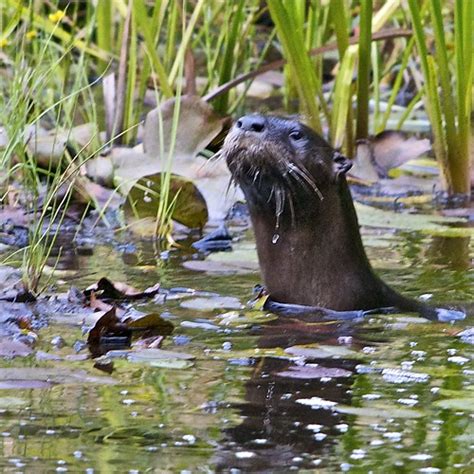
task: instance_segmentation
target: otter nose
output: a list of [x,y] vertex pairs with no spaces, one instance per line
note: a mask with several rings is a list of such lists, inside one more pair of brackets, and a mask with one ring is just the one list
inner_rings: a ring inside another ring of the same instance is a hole
[[255,115],[248,115],[244,116],[237,120],[236,127],[244,131],[248,131],[255,132],[259,133],[264,131],[265,127],[265,118],[261,116]]

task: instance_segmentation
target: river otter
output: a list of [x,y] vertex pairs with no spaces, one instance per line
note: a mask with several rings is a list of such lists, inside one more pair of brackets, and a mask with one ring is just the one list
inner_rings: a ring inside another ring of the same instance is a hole
[[322,138],[311,129],[295,120],[272,116],[248,115],[237,120],[226,139],[221,153],[226,160],[234,181],[242,188],[247,201],[255,234],[258,256],[264,283],[273,301],[284,303],[326,308],[337,311],[369,310],[394,306],[403,311],[417,312],[431,319],[459,319],[465,315],[456,311],[431,308],[420,302],[404,297],[384,283],[374,272],[365,253],[360,235],[357,217],[345,175],[351,166],[351,162],[335,150]]

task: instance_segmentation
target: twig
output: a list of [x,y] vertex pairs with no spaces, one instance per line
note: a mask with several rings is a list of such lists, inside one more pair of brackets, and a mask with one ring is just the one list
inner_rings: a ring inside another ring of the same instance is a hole
[[[284,59],[280,59],[266,64],[257,69],[240,75],[228,82],[219,86],[202,98],[208,103],[241,83],[254,78],[268,71],[278,69],[285,65],[287,61]],[[372,41],[381,41],[394,38],[403,37],[408,37],[412,36],[412,30],[402,29],[389,29],[372,34]],[[337,43],[335,42],[313,49],[308,53],[312,56],[322,54],[337,49]],[[359,43],[359,36],[355,36],[349,39],[349,44],[353,45]]]

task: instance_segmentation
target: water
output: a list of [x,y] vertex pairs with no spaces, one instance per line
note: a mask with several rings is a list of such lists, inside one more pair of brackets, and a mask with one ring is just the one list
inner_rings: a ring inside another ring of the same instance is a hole
[[[472,420],[474,405],[472,346],[458,339],[457,333],[472,323],[472,318],[454,325],[428,322],[412,315],[378,316],[359,322],[324,321],[310,324],[289,318],[277,319],[256,311],[245,311],[246,319],[235,320],[239,312],[227,314],[228,325],[222,325],[224,309],[205,311],[180,306],[184,300],[176,299],[163,304],[135,303],[136,308],[163,313],[175,324],[175,332],[163,342],[162,349],[192,354],[196,359],[182,368],[163,368],[114,359],[114,385],[76,383],[59,384],[48,388],[0,390],[0,468],[5,472],[284,472],[436,472],[473,473],[474,426]],[[364,230],[364,238],[369,256],[384,279],[410,296],[432,295],[437,303],[473,302],[474,272],[472,264],[474,246],[470,239],[429,237],[416,233],[395,234]],[[169,261],[157,266],[152,245],[137,242],[135,248],[97,245],[91,255],[72,254],[62,267],[73,268],[73,273],[59,274],[58,290],[67,289],[72,283],[82,288],[103,276],[144,288],[161,279],[163,287],[188,287],[248,301],[259,274],[209,275],[182,268],[181,260],[191,258],[189,251],[171,252]],[[39,331],[38,349],[64,357],[75,354],[72,345],[85,338],[78,326],[68,324],[67,315],[56,315],[50,326]],[[106,375],[94,368],[91,360],[40,360],[32,356],[22,359],[0,360],[1,367],[36,367],[76,371],[84,368],[96,376]],[[54,350],[49,341],[59,334],[65,339],[65,347]]]

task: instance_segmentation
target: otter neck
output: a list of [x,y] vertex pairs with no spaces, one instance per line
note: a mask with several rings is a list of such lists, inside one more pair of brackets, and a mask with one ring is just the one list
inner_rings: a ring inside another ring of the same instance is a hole
[[300,195],[293,202],[293,213],[287,198],[282,213],[277,218],[274,200],[269,202],[262,197],[262,192],[256,200],[257,191],[243,186],[247,199],[256,237],[258,255],[264,283],[273,299],[280,302],[321,306],[338,310],[349,310],[363,307],[374,305],[379,298],[376,288],[381,288],[381,282],[373,273],[363,247],[356,214],[348,186],[343,177],[340,182],[322,190],[323,200],[315,195]]

